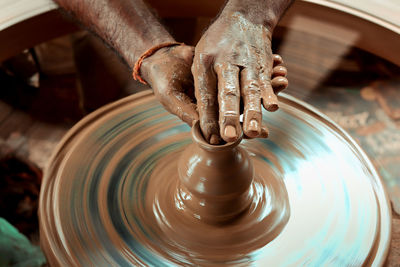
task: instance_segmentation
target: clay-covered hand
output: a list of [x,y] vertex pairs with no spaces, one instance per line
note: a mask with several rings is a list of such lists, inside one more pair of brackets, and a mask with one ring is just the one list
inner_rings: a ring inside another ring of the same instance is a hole
[[222,14],[210,27],[202,37],[196,47],[192,70],[195,86],[195,91],[200,120],[200,124],[204,137],[212,144],[220,144],[221,138],[227,142],[233,142],[240,136],[242,129],[239,119],[241,111],[241,104],[243,104],[243,133],[250,138],[269,136],[267,128],[261,124],[262,120],[261,103],[267,111],[274,111],[278,109],[277,93],[287,87],[286,70],[281,64],[282,60],[280,56],[271,54],[271,33],[266,26],[250,22],[239,11],[228,14]]
[[176,115],[182,120],[191,126],[194,121],[199,119],[195,104],[193,80],[191,69],[194,53],[194,47],[185,45],[178,45],[180,46],[167,47],[160,49],[154,54],[144,60],[140,70],[142,78],[151,86],[154,91],[156,97],[165,108],[170,112]]

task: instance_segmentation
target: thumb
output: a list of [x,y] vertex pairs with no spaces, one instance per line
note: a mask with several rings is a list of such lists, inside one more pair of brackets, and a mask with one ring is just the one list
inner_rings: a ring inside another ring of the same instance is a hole
[[158,96],[162,105],[164,106],[166,110],[175,115],[179,117],[179,118],[190,126],[195,122],[193,121],[199,120],[199,116],[196,108],[196,104],[194,104],[189,96],[182,92],[174,91],[162,96]]

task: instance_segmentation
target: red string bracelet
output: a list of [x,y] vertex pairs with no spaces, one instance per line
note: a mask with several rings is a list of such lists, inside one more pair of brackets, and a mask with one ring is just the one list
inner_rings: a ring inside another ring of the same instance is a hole
[[136,80],[144,84],[148,84],[147,83],[140,75],[140,68],[144,59],[152,55],[160,49],[166,47],[168,47],[178,45],[184,45],[184,43],[176,42],[169,42],[167,43],[162,43],[151,48],[142,54],[136,62],[134,66],[132,75],[134,80]]

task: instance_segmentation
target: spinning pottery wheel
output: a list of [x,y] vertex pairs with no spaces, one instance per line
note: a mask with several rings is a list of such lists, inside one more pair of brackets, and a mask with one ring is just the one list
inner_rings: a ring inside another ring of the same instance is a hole
[[[254,167],[254,177],[249,188],[250,203],[236,218],[223,223],[209,223],[190,211],[187,194],[176,194],[183,184],[178,173],[179,161],[189,162],[187,166],[196,166],[191,157],[180,157],[192,141],[189,127],[165,111],[150,92],[146,91],[123,99],[104,107],[85,118],[72,129],[58,146],[48,166],[42,186],[40,206],[41,243],[51,266],[115,266],[224,265],[291,266],[366,266],[384,264],[390,242],[391,218],[388,200],[380,180],[371,163],[353,140],[333,122],[310,106],[285,94],[280,95],[280,110],[274,113],[263,113],[263,119],[270,129],[269,139],[243,140],[240,146]],[[196,140],[196,128],[193,132],[195,144],[201,148],[201,141]]]

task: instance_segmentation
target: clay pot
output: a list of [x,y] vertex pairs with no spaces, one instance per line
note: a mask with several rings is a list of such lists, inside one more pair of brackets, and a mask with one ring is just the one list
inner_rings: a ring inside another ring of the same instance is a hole
[[253,180],[254,169],[248,154],[244,149],[238,146],[241,141],[242,136],[235,142],[222,145],[211,145],[206,142],[201,132],[200,127],[197,121],[192,128],[192,135],[193,143],[187,147],[181,156],[178,165],[178,172],[180,180],[177,195],[188,209],[194,217],[209,223],[224,223],[230,221],[239,215],[250,205],[252,198],[250,191],[250,186]]

